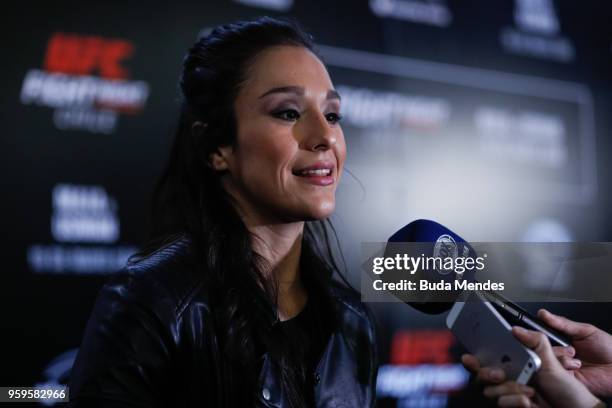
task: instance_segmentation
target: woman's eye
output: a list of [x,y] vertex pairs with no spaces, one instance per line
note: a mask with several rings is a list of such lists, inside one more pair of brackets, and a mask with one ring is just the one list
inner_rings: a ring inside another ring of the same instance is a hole
[[292,109],[287,109],[289,110],[285,110],[279,111],[274,113],[274,116],[281,119],[289,121],[293,121],[297,120],[300,116],[300,115],[297,111]]
[[334,124],[339,122],[342,120],[342,116],[336,113],[329,113],[326,115],[326,119],[331,123]]

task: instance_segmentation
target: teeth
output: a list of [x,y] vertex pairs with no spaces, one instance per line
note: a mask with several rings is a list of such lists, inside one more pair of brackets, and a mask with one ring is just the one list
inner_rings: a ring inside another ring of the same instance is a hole
[[329,169],[318,169],[314,170],[305,170],[300,172],[300,175],[308,175],[323,176],[327,176],[331,174],[331,170]]

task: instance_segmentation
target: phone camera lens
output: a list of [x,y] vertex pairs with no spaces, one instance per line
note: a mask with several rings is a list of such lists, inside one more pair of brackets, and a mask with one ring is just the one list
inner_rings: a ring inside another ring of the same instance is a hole
[[528,364],[529,369],[530,368],[534,367],[533,366],[533,365],[530,361]]

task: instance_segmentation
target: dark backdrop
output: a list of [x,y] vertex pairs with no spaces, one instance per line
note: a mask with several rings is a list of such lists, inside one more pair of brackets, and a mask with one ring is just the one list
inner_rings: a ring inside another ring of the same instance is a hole
[[[2,80],[1,176],[5,193],[0,205],[5,233],[3,243],[1,386],[64,382],[99,287],[146,237],[148,196],[166,158],[178,111],[177,81],[184,52],[202,31],[223,22],[262,15],[294,15],[315,37],[343,100],[344,126],[349,155],[334,217],[353,283],[359,286],[360,242],[385,241],[396,229],[416,218],[436,219],[472,241],[612,241],[610,180],[612,59],[612,6],[600,1],[508,0],[385,0],[359,1],[245,0],[241,1],[143,2],[24,2],[4,10],[3,39],[6,44]],[[380,326],[381,372],[379,390],[382,406],[433,407],[462,402],[466,373],[456,362],[460,348],[443,325],[444,316],[428,317],[399,304],[374,304]],[[611,330],[608,304],[549,304],[552,309]]]

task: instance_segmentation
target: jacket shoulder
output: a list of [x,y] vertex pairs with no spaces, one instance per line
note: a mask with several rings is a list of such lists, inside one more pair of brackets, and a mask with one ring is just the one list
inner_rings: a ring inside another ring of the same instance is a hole
[[71,373],[70,386],[74,406],[100,406],[120,401],[131,406],[159,406],[168,396],[169,385],[177,378],[173,373],[174,361],[180,351],[182,338],[187,339],[191,336],[177,336],[183,329],[180,318],[184,307],[190,294],[199,284],[187,252],[188,243],[178,238],[139,260],[130,262],[104,285],[99,293],[85,331],[80,349]]
[[150,254],[130,259],[122,271],[118,272],[116,282],[130,281],[130,285],[138,295],[155,297],[157,304],[161,300],[169,306],[173,307],[178,317],[190,302],[195,293],[199,291],[203,285],[202,271],[197,270],[194,256],[191,247],[191,240],[185,235],[178,235]]

